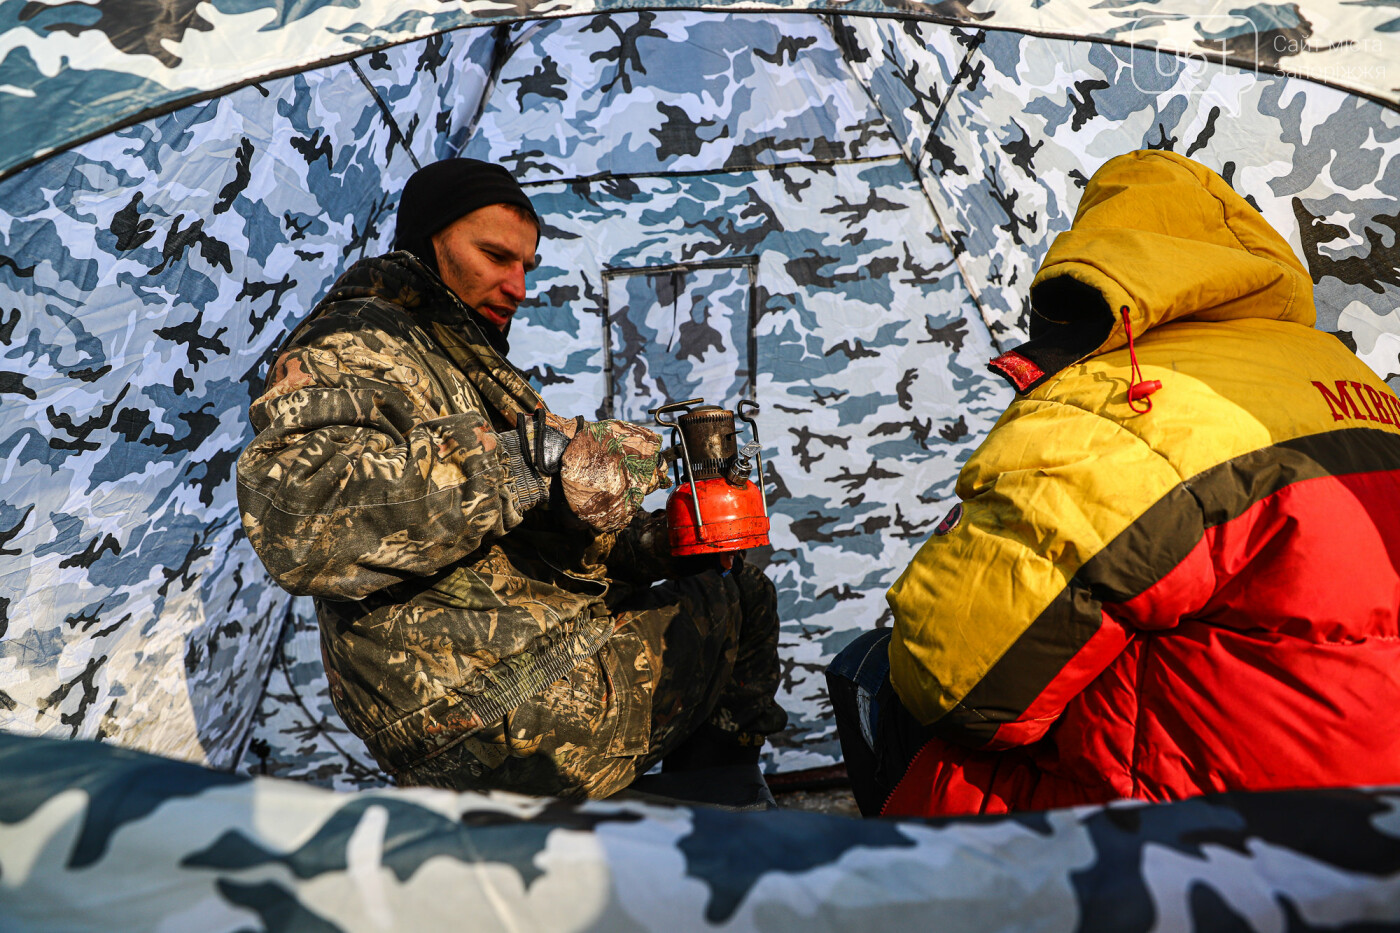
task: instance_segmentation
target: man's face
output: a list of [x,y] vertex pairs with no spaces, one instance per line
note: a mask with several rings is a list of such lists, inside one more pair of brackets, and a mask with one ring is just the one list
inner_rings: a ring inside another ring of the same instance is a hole
[[526,295],[525,274],[536,266],[535,252],[538,242],[538,230],[525,213],[507,205],[495,204],[471,211],[432,237],[442,279],[461,300],[503,330]]

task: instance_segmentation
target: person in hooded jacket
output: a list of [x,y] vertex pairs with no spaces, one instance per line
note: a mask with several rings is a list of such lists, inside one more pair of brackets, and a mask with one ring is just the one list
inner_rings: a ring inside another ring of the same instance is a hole
[[282,346],[250,415],[257,434],[238,459],[237,488],[243,527],[266,568],[286,591],[314,596],[331,698],[345,722],[398,783],[577,797],[614,795],[663,759],[665,772],[647,780],[652,793],[741,806],[772,805],[756,763],[766,736],[782,728],[787,717],[774,698],[778,683],[776,599],[771,581],[743,560],[723,569],[711,558],[671,559],[663,516],[638,513],[643,496],[668,482],[658,435],[635,424],[556,416],[507,358],[509,322],[527,295],[525,273],[534,266],[541,224],[530,200],[505,168],[467,158],[424,166],[408,180],[400,202],[394,252],[354,263]]
[[1057,236],[1032,285],[1030,341],[989,363],[1015,387],[1015,399],[959,474],[956,503],[888,593],[894,626],[860,636],[829,666],[828,680],[857,801],[866,815],[953,815],[1051,808],[1129,798],[1162,802],[1210,792],[1400,784],[1400,404],[1391,388],[1334,336],[1316,330],[1311,277],[1282,237],[1215,172],[1172,152],[1138,151],[1110,160],[1090,179],[1070,230]]

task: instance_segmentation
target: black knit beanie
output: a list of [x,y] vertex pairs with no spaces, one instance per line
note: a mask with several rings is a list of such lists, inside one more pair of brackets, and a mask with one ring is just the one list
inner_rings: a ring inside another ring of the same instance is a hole
[[433,235],[468,213],[493,204],[508,204],[524,209],[539,229],[540,222],[531,202],[510,172],[500,165],[469,158],[452,158],[427,165],[415,172],[406,183],[398,208],[394,249],[410,251],[433,270],[438,271],[435,252],[431,240]]

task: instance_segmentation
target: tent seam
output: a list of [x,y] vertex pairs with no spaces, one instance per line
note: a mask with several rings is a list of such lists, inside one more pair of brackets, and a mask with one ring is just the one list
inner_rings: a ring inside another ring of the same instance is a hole
[[407,139],[400,128],[395,117],[385,101],[360,67],[356,59],[351,59],[347,63],[373,98],[394,139],[412,162],[416,170],[422,167],[410,147]]
[[[871,11],[851,10],[836,6],[814,6],[801,9],[756,9],[728,8],[709,5],[652,7],[643,5],[619,10],[592,10],[561,13],[538,13],[493,21],[495,26],[509,26],[524,22],[637,12],[695,12],[722,15],[757,15],[859,16],[976,29],[984,33],[992,31],[1123,48],[1139,48],[1179,58],[1203,58],[1211,63],[1303,81],[1366,100],[1400,114],[1400,102],[1363,90],[1259,62],[1242,62],[1200,51],[1186,52],[1111,39],[1009,26],[986,26],[955,18],[907,11]],[[211,100],[263,82],[341,64],[363,56],[458,31],[483,27],[493,23],[468,23],[396,41],[358,48],[354,51],[278,69],[160,103],[31,156],[6,169],[0,169],[0,182],[55,156],[112,133],[204,101]]]
[[[901,143],[899,147],[899,157],[909,169],[938,226],[940,237],[948,248],[964,287],[997,353],[1004,352],[1001,344],[989,323],[978,292],[973,286],[971,279],[961,260],[959,251],[950,238],[948,227],[928,191],[918,164],[912,161]],[[937,113],[924,140],[924,153],[929,151],[928,141],[935,135],[953,91],[967,72],[967,64],[985,39],[985,30],[979,31],[977,41],[970,47],[946,93]],[[869,87],[843,52],[842,58],[850,75],[866,94],[872,106],[885,122],[893,136],[893,125]],[[842,14],[833,13],[822,17],[838,48],[842,45],[831,24]]]
[[748,172],[779,171],[794,167],[865,164],[904,159],[902,152],[883,155],[847,158],[814,159],[766,164],[761,163],[739,166],[724,166],[711,168],[687,170],[660,170],[629,172],[601,172],[573,177],[519,182],[523,188],[542,187],[550,185],[604,182],[612,179],[665,178],[690,177],[736,174]]
[[500,75],[506,63],[510,61],[524,39],[523,35],[514,43],[509,40],[509,32],[515,23],[503,23],[492,27],[492,59],[489,72],[483,86],[473,115],[462,130],[461,144],[451,147],[453,155],[458,157],[473,137],[496,89]]
[[289,599],[282,623],[273,642],[272,654],[258,694],[257,702],[249,717],[247,726],[228,771],[235,774],[242,765],[257,727],[257,713],[266,697],[269,684],[282,656],[282,643],[292,623],[295,608],[295,599]]
[[[952,241],[948,227],[940,216],[924,181],[926,174],[918,164],[914,164],[913,172],[940,225],[940,231],[964,280],[964,284],[994,348],[999,355],[1004,349],[983,305],[980,294],[962,261],[965,249],[960,251]],[[975,40],[969,47],[952,80],[949,84],[924,140],[920,163],[927,161],[931,169],[933,147],[929,144],[936,139],[941,139],[938,130],[955,90],[971,72],[970,62],[986,39],[986,29],[979,29]],[[926,177],[933,177],[931,170]]]
[[[337,752],[346,759],[371,772],[379,769],[369,767],[355,755],[346,750],[334,739],[328,719],[312,712],[298,691],[288,667],[284,646],[287,633],[292,626],[295,613],[295,600],[289,600],[287,612],[275,646],[272,662],[269,666],[259,698],[259,708],[267,693],[267,689],[275,672],[280,669],[286,680],[288,689],[293,701],[307,717],[308,721],[314,725],[318,734]],[[255,710],[235,764],[230,770],[235,771],[242,765],[257,725],[252,721],[256,715]]]

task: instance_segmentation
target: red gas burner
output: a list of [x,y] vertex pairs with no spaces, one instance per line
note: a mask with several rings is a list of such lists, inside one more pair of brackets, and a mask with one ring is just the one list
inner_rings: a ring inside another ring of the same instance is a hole
[[[769,516],[761,481],[763,473],[761,447],[753,415],[760,409],[757,403],[747,399],[738,403],[738,417],[749,425],[753,438],[739,450],[736,442],[735,413],[715,406],[706,406],[700,398],[667,404],[650,411],[658,425],[671,428],[679,443],[676,485],[668,500],[666,509],[671,553],[676,556],[726,553],[769,544]],[[662,418],[663,412],[684,411],[674,422]],[[757,462],[759,484],[748,479]]]

